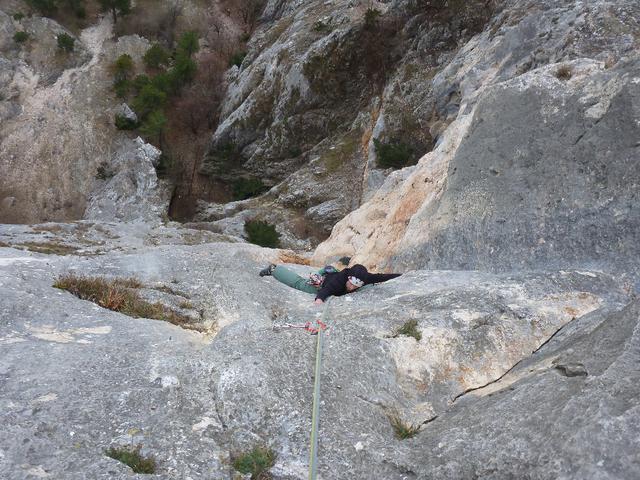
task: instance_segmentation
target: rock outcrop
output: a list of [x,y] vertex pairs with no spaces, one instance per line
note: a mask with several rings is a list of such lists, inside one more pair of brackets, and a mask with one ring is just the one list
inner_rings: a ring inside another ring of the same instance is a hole
[[[9,67],[6,83],[0,87],[3,98],[2,104],[13,106],[4,109],[11,114],[3,118],[1,130],[0,155],[0,169],[3,179],[0,189],[0,220],[6,222],[29,222],[82,219],[94,187],[100,188],[99,169],[104,166],[113,169],[117,160],[111,154],[126,137],[115,129],[113,123],[118,104],[112,90],[113,78],[108,68],[120,54],[128,53],[138,62],[150,44],[140,37],[124,37],[111,42],[112,26],[109,16],[105,17],[96,25],[85,29],[75,42],[74,51],[70,53],[61,52],[56,46],[55,35],[66,30],[52,20],[35,16],[20,21],[22,26],[31,36],[23,53],[14,47],[2,51],[3,60]],[[0,20],[6,22],[19,23],[5,15]]]
[[[126,478],[128,468],[103,455],[108,446],[142,444],[144,453],[157,458],[160,477],[221,478],[232,475],[229,457],[257,445],[268,445],[277,455],[273,479],[306,478],[315,336],[282,325],[313,320],[322,312],[309,296],[256,273],[264,263],[286,261],[290,253],[237,243],[215,234],[170,226],[82,223],[33,226],[2,226],[0,256],[2,376],[5,416],[0,441],[2,478],[18,478],[39,472],[56,478]],[[639,472],[632,459],[637,449],[637,337],[638,309],[628,285],[614,277],[590,270],[527,274],[497,274],[457,271],[418,271],[331,301],[323,365],[320,472],[323,478],[468,478],[492,475],[547,478],[553,468],[569,478],[589,478],[589,472],[598,472],[599,478],[631,478]],[[138,278],[140,294],[175,308],[191,309],[204,334],[156,320],[138,319],[104,309],[51,286],[56,278],[70,272],[89,276]],[[34,253],[34,236],[40,246],[85,246],[64,256]],[[395,439],[390,417],[420,430],[411,440]],[[414,320],[416,337],[398,334],[399,328]],[[291,265],[302,273],[310,268]],[[615,428],[599,427],[614,422]]]
[[[601,3],[589,6],[575,5],[560,9],[517,2],[526,9],[504,11],[492,27],[466,45],[448,67],[433,78],[434,85],[459,84],[462,95],[457,119],[446,129],[438,147],[421,159],[418,165],[392,174],[369,202],[337,224],[329,240],[316,250],[315,261],[347,255],[382,268],[451,268],[500,270],[588,265],[616,270],[637,256],[639,211],[637,198],[638,178],[639,98],[640,59],[632,52],[640,37],[636,24],[629,24],[628,35],[611,38],[637,6],[621,1],[614,10]],[[541,43],[537,55],[558,45],[556,25],[581,23],[583,35],[604,19],[611,19],[611,28],[598,29],[597,41],[583,37],[564,44],[554,57],[544,56],[544,62],[585,54],[591,57],[540,66],[538,56],[527,56],[526,69],[534,69],[511,78],[522,67],[521,60],[536,37]],[[511,26],[509,18],[518,12],[519,23]],[[512,48],[517,40],[522,49]]]
[[[360,205],[382,182],[390,170],[377,164],[374,140],[401,144],[410,149],[413,162],[432,147],[437,135],[452,119],[457,107],[457,93],[432,90],[430,82],[434,74],[446,66],[456,49],[489,21],[494,2],[474,2],[456,7],[420,5],[410,2],[268,2],[262,17],[263,23],[249,45],[248,53],[239,69],[232,69],[219,124],[201,172],[232,182],[239,176],[258,177],[274,188],[260,200],[242,206],[248,217],[270,219],[285,237],[291,235],[315,245],[327,236],[336,221]],[[301,219],[309,226],[302,231],[298,225]],[[206,206],[198,217],[206,217]]]
[[139,137],[132,142],[125,142],[110,164],[104,164],[99,167],[99,179],[104,182],[104,186],[95,189],[84,213],[84,218],[88,220],[101,221],[133,221],[150,223],[159,222],[165,217],[168,209],[170,188],[159,182],[155,168],[158,164],[162,152],[152,145],[146,143]]
[[[636,1],[561,2],[524,0],[490,2],[480,15],[451,16],[464,2],[397,2],[266,2],[262,24],[240,69],[233,68],[222,123],[214,139],[207,168],[228,167],[274,180],[264,196],[227,204],[201,204],[198,222],[182,225],[161,219],[168,198],[152,167],[161,152],[140,140],[115,139],[87,115],[107,100],[93,96],[104,88],[106,62],[127,51],[142,53],[147,41],[131,36],[109,45],[107,19],[80,35],[85,48],[71,68],[37,74],[10,42],[15,20],[0,15],[0,76],[2,128],[0,167],[10,173],[0,186],[1,221],[65,217],[75,207],[92,220],[32,225],[0,224],[0,403],[3,415],[0,445],[0,478],[131,478],[130,468],[104,454],[109,447],[136,447],[155,458],[157,479],[244,478],[234,470],[233,459],[259,445],[273,451],[275,461],[268,471],[274,480],[307,479],[316,337],[297,327],[319,319],[324,309],[311,296],[257,274],[268,263],[284,264],[304,276],[323,263],[346,255],[374,270],[396,270],[404,275],[329,301],[322,363],[319,474],[324,479],[615,479],[640,478],[640,403],[639,202],[640,59],[637,55],[640,9]],[[112,280],[147,306],[173,313],[166,321],[149,319],[151,311],[121,313],[103,308],[117,303],[113,298],[84,300],[53,285],[65,274]],[[262,248],[242,241],[245,220],[259,216],[279,225],[285,244],[308,250],[334,220],[353,208],[313,254]],[[415,165],[392,172],[377,168],[375,139],[430,151]],[[351,49],[372,32],[387,33],[394,32],[378,60],[395,68],[372,84],[363,75],[371,58]],[[75,140],[80,131],[88,161],[42,149],[45,139]],[[70,127],[53,126],[68,112]],[[35,167],[44,150],[46,172]],[[91,109],[81,109],[81,98],[92,98]],[[26,158],[23,169],[15,162],[20,151]],[[393,18],[406,18],[404,25],[387,24]],[[38,188],[50,176],[51,190]],[[68,194],[79,202],[64,207]]]

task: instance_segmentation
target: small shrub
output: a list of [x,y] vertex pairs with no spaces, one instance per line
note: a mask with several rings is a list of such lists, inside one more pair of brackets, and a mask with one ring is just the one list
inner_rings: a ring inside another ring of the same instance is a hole
[[159,177],[163,177],[168,175],[174,165],[174,161],[172,156],[163,150],[163,152],[158,160],[158,163],[156,167],[156,172]]
[[115,71],[116,76],[128,76],[133,69],[135,65],[133,62],[133,58],[128,53],[124,53],[119,56],[113,64],[113,67]]
[[246,56],[246,52],[237,52],[232,55],[232,56],[229,62],[230,67],[235,65],[236,66],[240,67],[243,61]]
[[313,25],[312,28],[315,32],[322,33],[326,33],[331,32],[332,28],[330,24],[321,20],[317,20]]
[[146,136],[151,138],[159,136],[162,132],[167,122],[167,119],[163,112],[159,110],[156,110],[147,115],[144,121],[140,127],[140,132]]
[[421,339],[421,333],[417,328],[417,324],[418,324],[417,320],[410,320],[405,322],[403,326],[398,329],[393,336],[394,338],[402,335],[406,336],[410,336],[414,338],[418,341],[422,340]]
[[27,0],[28,5],[37,10],[44,16],[50,16],[54,15],[57,10],[56,0]]
[[147,75],[141,74],[135,77],[132,82],[132,86],[136,94],[140,92],[144,86],[150,84],[151,80]]
[[117,97],[122,98],[127,98],[131,89],[131,82],[127,79],[123,79],[119,80],[116,80],[113,85],[114,91]]
[[572,76],[572,70],[570,66],[564,65],[562,66],[561,66],[556,70],[555,75],[558,79],[563,80],[569,80]]
[[67,52],[74,51],[75,39],[69,35],[65,33],[61,33],[61,34],[57,36],[57,44],[58,48]]
[[79,5],[74,6],[73,11],[77,18],[82,19],[86,19],[87,14],[84,6],[79,4]]
[[115,125],[117,129],[122,130],[135,130],[139,126],[138,122],[137,122],[132,119],[118,113],[115,117]]
[[29,34],[26,32],[22,31],[18,31],[13,35],[13,40],[17,43],[24,43],[29,38]]
[[25,15],[24,14],[20,12],[17,12],[13,14],[13,19],[17,21],[19,21],[24,18]]
[[364,17],[365,21],[364,26],[365,24],[365,29],[369,30],[374,29],[377,25],[378,19],[382,13],[378,9],[372,8],[368,8],[366,12]]
[[148,49],[143,58],[145,65],[150,68],[158,69],[162,66],[168,65],[170,61],[170,55],[168,51],[159,44],[155,43]]
[[155,473],[156,465],[155,459],[152,457],[143,457],[140,453],[140,445],[134,448],[126,447],[112,447],[105,451],[105,454],[109,457],[119,461],[127,465],[136,473],[148,474]]
[[258,220],[251,220],[246,222],[245,221],[244,229],[249,242],[265,247],[276,248],[279,246],[279,242],[280,234],[276,231],[275,227],[267,222]]
[[131,105],[134,111],[135,111],[139,118],[144,118],[152,112],[165,105],[167,98],[167,94],[152,84],[148,84],[143,87],[136,98],[133,101]]
[[412,155],[412,149],[408,145],[401,143],[385,143],[381,142],[377,139],[374,139],[374,145],[377,157],[378,166],[382,168],[392,168],[397,169],[408,165]]
[[106,12],[111,12],[114,24],[116,24],[118,16],[122,16],[130,13],[131,9],[131,0],[100,0],[101,9]]
[[134,68],[134,62],[131,56],[127,54],[123,54],[118,57],[112,66],[114,75],[116,80],[127,79],[131,76],[130,75]]
[[388,417],[391,425],[394,431],[396,438],[401,439],[405,439],[410,438],[416,435],[419,431],[419,426],[414,425],[404,422],[400,416],[397,412],[393,412]]
[[185,31],[181,36],[178,41],[177,51],[180,53],[183,53],[190,57],[199,50],[199,37],[196,31]]
[[235,200],[244,200],[259,195],[267,190],[269,188],[258,178],[240,178],[233,182],[232,191],[234,201]]
[[175,91],[188,82],[192,81],[197,70],[197,64],[190,56],[183,52],[179,52],[176,57],[174,65],[170,71],[170,77]]
[[249,41],[251,37],[252,36],[248,33],[243,33],[240,38],[241,42],[245,43]]
[[272,450],[266,447],[262,447],[256,446],[249,452],[238,455],[233,459],[233,468],[243,474],[251,474],[251,479],[256,480],[269,479],[268,471],[275,464],[276,456]]
[[100,180],[106,180],[112,178],[115,174],[110,168],[108,164],[105,162],[101,162],[97,169],[96,174],[96,178]]
[[154,76],[150,81],[149,85],[151,85],[158,90],[162,92],[166,95],[171,95],[176,91],[175,78],[172,74],[167,72],[163,72]]
[[303,153],[301,148],[298,146],[290,146],[288,149],[288,154],[290,158],[294,158],[299,156]]

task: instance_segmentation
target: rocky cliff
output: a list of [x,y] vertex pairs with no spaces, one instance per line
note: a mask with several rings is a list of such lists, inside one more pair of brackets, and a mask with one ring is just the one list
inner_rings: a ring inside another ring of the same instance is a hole
[[[399,278],[332,299],[326,306],[320,416],[319,477],[326,479],[627,479],[639,477],[640,422],[638,230],[640,225],[638,195],[640,59],[640,7],[634,1],[548,1],[449,2],[267,2],[243,63],[231,70],[220,122],[202,170],[224,181],[234,175],[261,176],[274,186],[262,196],[228,204],[201,204],[198,224],[161,221],[167,199],[153,169],[160,152],[142,141],[122,138],[99,178],[93,175],[80,222],[0,225],[0,397],[4,427],[0,433],[0,478],[131,478],[131,468],[113,458],[112,449],[135,452],[155,460],[155,479],[307,479],[316,337],[299,327],[319,319],[324,307],[311,303],[314,297],[257,274],[268,263],[284,264],[303,275],[346,254],[371,269],[403,272]],[[345,213],[313,254],[254,246],[242,240],[244,220],[258,217],[277,223],[285,244],[307,249]],[[35,100],[48,92],[92,86],[72,79],[88,75],[103,59],[89,47],[70,65],[34,86]],[[14,95],[2,103],[7,118],[1,151],[18,153],[17,140],[39,125],[29,112],[49,113],[46,102],[22,110]],[[36,204],[61,189],[29,191],[13,159],[2,152],[4,208]],[[379,168],[380,144],[417,154],[404,169]],[[265,472],[242,467],[261,452]],[[60,173],[70,166],[52,153],[50,169]],[[83,33],[85,40],[110,26],[107,19]],[[86,186],[79,177],[66,190],[74,195]],[[145,40],[128,37],[114,45],[137,45]],[[5,85],[17,84],[14,69]],[[34,137],[33,148],[49,137]]]
[[[2,50],[4,67],[2,90],[3,112],[0,147],[0,169],[2,173],[0,217],[6,222],[35,222],[43,220],[82,219],[92,191],[102,183],[97,173],[101,164],[112,171],[120,161],[115,153],[127,142],[126,137],[115,130],[113,119],[119,104],[111,91],[112,78],[108,68],[120,54],[128,53],[139,60],[149,44],[141,38],[128,37],[116,42],[109,41],[113,27],[107,16],[97,25],[84,30],[72,53],[64,53],[56,46],[55,37],[60,33],[73,34],[52,20],[35,16],[17,20],[0,11],[0,20],[3,24]],[[30,38],[25,46],[16,44],[12,37],[17,30],[29,32]]]
[[[444,133],[441,145],[421,159],[418,165],[393,174],[371,201],[339,223],[333,230],[331,238],[316,251],[316,258],[322,260],[327,255],[355,255],[355,261],[366,259],[380,267],[505,269],[588,264],[617,269],[630,258],[636,258],[638,211],[637,191],[638,179],[638,75],[640,65],[638,55],[637,5],[623,2],[582,5],[564,5],[516,2],[520,9],[505,9],[494,25],[468,43],[446,69],[436,75],[434,85],[459,85],[462,95],[458,117]],[[567,33],[562,24],[576,29],[569,40],[557,38]]]

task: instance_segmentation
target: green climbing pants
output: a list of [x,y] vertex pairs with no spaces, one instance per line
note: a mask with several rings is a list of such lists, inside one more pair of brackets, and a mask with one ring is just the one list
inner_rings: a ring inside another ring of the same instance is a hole
[[318,292],[317,288],[307,283],[308,280],[298,275],[294,272],[282,266],[276,266],[272,274],[274,278],[284,284],[301,291],[312,294],[316,294]]

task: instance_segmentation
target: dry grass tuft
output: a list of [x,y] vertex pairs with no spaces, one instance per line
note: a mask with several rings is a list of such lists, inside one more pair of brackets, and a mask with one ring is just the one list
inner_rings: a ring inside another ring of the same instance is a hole
[[202,327],[191,323],[191,318],[175,311],[160,303],[151,303],[141,298],[136,289],[144,286],[136,279],[132,278],[111,280],[98,277],[91,277],[77,276],[73,274],[67,274],[57,279],[53,286],[67,291],[82,299],[91,301],[105,308],[125,314],[135,318],[145,318],[163,320],[186,329],[203,331]]
[[556,70],[555,75],[558,79],[563,80],[569,80],[572,76],[572,70],[570,66],[564,65],[562,66],[561,66]]
[[136,448],[120,447],[112,447],[105,451],[106,455],[123,463],[130,467],[135,473],[150,474],[155,473],[156,467],[156,460],[152,457],[143,457],[140,453],[141,446],[134,447]]
[[405,439],[410,438],[416,435],[419,431],[420,426],[418,426],[404,422],[398,412],[393,412],[388,415],[388,417],[395,434],[396,438],[401,439]]
[[276,263],[290,263],[304,265],[310,265],[310,260],[290,250],[281,250],[278,254],[278,259]]
[[21,247],[33,252],[37,253],[59,255],[67,255],[76,254],[78,247],[76,247],[56,242],[25,242],[15,246],[17,247]]

